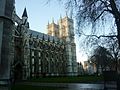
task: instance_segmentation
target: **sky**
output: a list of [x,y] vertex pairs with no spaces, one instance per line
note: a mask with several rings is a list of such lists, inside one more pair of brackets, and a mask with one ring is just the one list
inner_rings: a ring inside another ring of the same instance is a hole
[[[63,4],[58,2],[55,1],[57,0],[50,0],[53,2],[47,3],[46,4],[47,0],[16,0],[15,4],[16,8],[16,12],[19,17],[21,17],[23,13],[25,7],[26,7],[28,15],[28,21],[30,25],[30,29],[40,32],[45,33],[47,33],[46,25],[51,22],[52,22],[53,18],[55,20],[53,21],[57,23],[57,20],[59,20],[61,15],[63,18],[66,14],[67,10],[65,9]],[[83,61],[87,60],[87,56],[85,55],[83,51],[82,52],[78,44],[77,39],[76,40],[76,47],[77,45],[76,49],[77,59],[78,62],[82,62],[83,64]]]

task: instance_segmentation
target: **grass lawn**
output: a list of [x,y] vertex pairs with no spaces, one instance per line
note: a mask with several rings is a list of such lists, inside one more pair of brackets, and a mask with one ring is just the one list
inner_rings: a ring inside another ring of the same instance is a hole
[[81,83],[81,82],[85,83],[94,82],[98,82],[103,81],[103,77],[101,76],[80,76],[76,77],[43,77],[45,78],[42,77],[38,78],[34,78],[30,80],[27,80],[31,82],[36,82],[49,83]]
[[[26,81],[29,82],[33,82],[38,83],[36,82],[41,83],[94,83],[98,82],[103,81],[103,77],[101,76],[97,77],[99,76],[80,76],[76,77],[46,77],[42,78],[44,77],[34,78]],[[14,87],[13,85],[11,90],[67,90],[64,88],[52,87],[48,87],[34,86],[29,85],[15,84]]]

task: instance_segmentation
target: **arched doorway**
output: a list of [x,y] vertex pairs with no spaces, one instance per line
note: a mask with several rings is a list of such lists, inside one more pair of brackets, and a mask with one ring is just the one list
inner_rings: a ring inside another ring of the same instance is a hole
[[14,79],[15,81],[19,81],[22,80],[23,73],[23,69],[21,64],[19,62],[16,66],[15,64],[14,71]]

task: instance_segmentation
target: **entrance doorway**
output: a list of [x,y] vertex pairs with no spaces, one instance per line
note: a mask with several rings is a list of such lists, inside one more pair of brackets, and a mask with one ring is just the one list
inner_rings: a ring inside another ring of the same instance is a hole
[[23,71],[22,66],[19,62],[15,67],[14,70],[14,79],[15,81],[19,81],[22,80]]

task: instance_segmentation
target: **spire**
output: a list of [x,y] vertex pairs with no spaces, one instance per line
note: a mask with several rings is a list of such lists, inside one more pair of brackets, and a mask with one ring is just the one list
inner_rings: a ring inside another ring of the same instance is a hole
[[66,17],[68,17],[67,10],[66,12]]
[[48,24],[49,26],[49,22],[48,20]]
[[52,23],[54,23],[54,18],[52,18]]
[[44,33],[42,38],[43,42],[45,40],[44,37]]
[[60,13],[60,20],[62,20],[62,15]]
[[54,36],[53,38],[53,43],[55,43]]
[[48,42],[50,42],[50,39],[48,35]]
[[73,9],[71,9],[70,14],[70,19],[74,18],[72,17],[73,15]]
[[22,17],[28,17],[27,14],[27,12],[26,7],[25,7]]
[[60,22],[62,22],[62,17],[60,13]]

